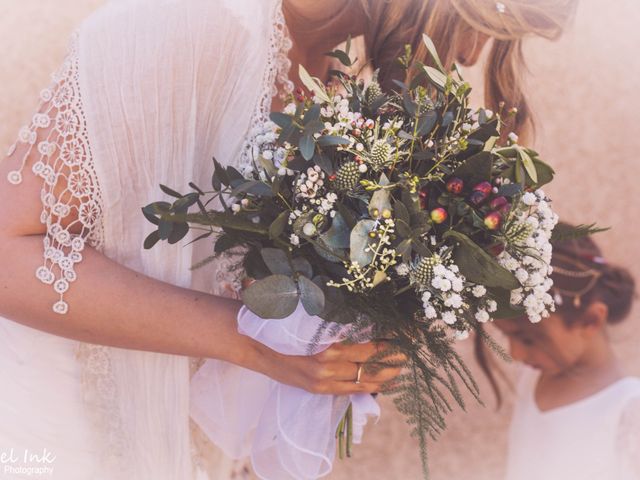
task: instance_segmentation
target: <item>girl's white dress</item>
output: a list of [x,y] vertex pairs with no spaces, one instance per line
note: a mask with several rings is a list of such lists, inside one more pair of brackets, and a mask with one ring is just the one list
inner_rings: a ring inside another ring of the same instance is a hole
[[509,434],[509,450],[506,480],[640,480],[640,378],[625,377],[593,395],[580,401],[544,412],[539,410],[533,398],[539,375],[538,371],[524,366],[517,389],[517,400]]
[[[160,198],[160,182],[186,193],[190,179],[205,188],[211,182],[212,156],[239,169],[248,164],[255,139],[250,135],[251,127],[266,121],[277,83],[286,84],[289,65],[286,53],[290,45],[279,0],[112,0],[84,21],[73,36],[68,57],[53,76],[51,85],[41,92],[41,105],[8,154],[25,160],[7,179],[18,186],[24,175],[38,175],[43,180],[41,222],[46,225],[42,265],[34,274],[58,297],[52,306],[63,323],[68,308],[64,293],[83,277],[74,270],[87,244],[129,268],[173,284],[219,294],[235,280],[223,260],[214,265],[215,272],[191,272],[190,266],[206,257],[211,245],[179,246],[161,245],[143,252],[143,240],[153,228],[142,216],[139,208]],[[54,469],[48,478],[67,480],[173,480],[230,478],[236,465],[217,450],[190,418],[190,379],[202,362],[198,359],[89,345],[34,330],[7,319],[0,319],[0,478],[10,479]],[[82,234],[71,234],[63,219],[74,216]],[[81,203],[78,209],[69,206],[72,196]]]

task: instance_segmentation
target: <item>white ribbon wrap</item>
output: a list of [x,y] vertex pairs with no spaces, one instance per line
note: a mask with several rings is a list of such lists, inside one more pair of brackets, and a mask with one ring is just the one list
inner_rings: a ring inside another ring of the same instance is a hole
[[[277,382],[264,375],[225,362],[208,360],[194,376],[191,383],[191,416],[206,434],[231,457],[238,458],[250,456],[255,473],[264,480],[315,479],[326,475],[331,471],[336,451],[336,430],[350,402],[353,410],[353,442],[360,443],[368,417],[380,418],[380,407],[370,394],[359,394],[348,396],[318,395]],[[266,320],[258,317],[244,306],[239,313],[238,320],[240,332],[283,354],[290,355],[308,355],[313,344],[313,353],[321,352],[340,339],[339,334],[325,330],[319,338],[315,338],[322,321],[319,317],[309,316],[300,303],[295,312],[287,318],[278,320]]]

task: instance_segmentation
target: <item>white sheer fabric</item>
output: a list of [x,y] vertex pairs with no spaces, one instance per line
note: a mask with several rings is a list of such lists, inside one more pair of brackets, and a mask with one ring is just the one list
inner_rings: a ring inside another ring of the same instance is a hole
[[[191,404],[192,417],[213,440],[230,456],[237,458],[250,456],[255,473],[262,479],[275,480],[317,479],[331,472],[336,450],[336,430],[350,402],[353,406],[353,441],[360,444],[364,426],[370,417],[379,418],[380,408],[370,394],[346,396],[318,395],[279,383],[258,373],[221,362],[207,361],[193,378],[191,388],[192,393]],[[319,338],[315,338],[322,321],[319,317],[309,317],[300,303],[295,312],[283,320],[262,320],[243,306],[238,318],[240,331],[281,353],[289,355],[303,355],[322,351],[340,339],[340,333],[327,328]]]
[[506,480],[563,480],[570,479],[593,480],[613,479],[618,480],[640,480],[640,464],[638,436],[640,429],[640,379],[633,377],[625,377],[587,398],[546,412],[541,412],[535,403],[534,394],[539,372],[524,366],[518,388],[518,397],[510,429],[509,440],[509,450]]
[[[43,266],[37,270],[38,279],[53,286],[60,297],[53,310],[63,315],[69,308],[63,296],[76,277],[73,265],[81,260],[85,242],[119,263],[172,284],[223,294],[226,264],[213,265],[214,269],[191,274],[190,266],[205,256],[209,247],[204,244],[180,248],[162,245],[147,253],[141,246],[150,227],[140,215],[140,207],[158,198],[160,182],[185,192],[189,179],[205,187],[210,182],[212,153],[223,163],[237,165],[247,160],[247,134],[253,124],[265,120],[277,76],[283,81],[287,40],[279,0],[117,0],[107,4],[84,22],[72,39],[70,53],[50,88],[42,92],[42,104],[31,125],[21,131],[19,142],[8,154],[24,156],[23,167],[10,174],[9,181],[18,185],[26,167],[44,179],[42,222],[47,226]],[[208,468],[209,479],[229,478],[232,462],[206,446],[207,458],[194,462],[193,426],[189,421],[189,358],[81,344],[39,332],[2,319],[0,323],[0,381],[12,392],[0,397],[0,447],[47,447],[58,450],[54,478],[129,480],[205,478],[202,469]]]

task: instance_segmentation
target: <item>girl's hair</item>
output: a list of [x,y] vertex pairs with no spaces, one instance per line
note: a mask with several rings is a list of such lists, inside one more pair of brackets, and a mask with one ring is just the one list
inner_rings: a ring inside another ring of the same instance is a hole
[[635,280],[627,269],[609,263],[605,261],[599,248],[590,236],[566,241],[555,243],[552,264],[554,270],[552,277],[554,284],[553,291],[556,297],[557,311],[568,325],[589,322],[584,313],[589,305],[597,301],[604,303],[608,309],[608,323],[615,324],[625,319],[631,309],[635,292]]
[[510,128],[521,135],[526,135],[534,127],[529,106],[523,93],[522,74],[525,68],[522,52],[522,39],[528,35],[535,35],[550,39],[558,38],[574,12],[578,0],[503,0],[499,2],[492,0],[359,0],[370,18],[365,38],[368,57],[376,69],[380,69],[379,79],[385,86],[392,87],[391,79],[402,79],[403,73],[396,60],[403,53],[405,44],[411,45],[417,60],[428,63],[428,53],[421,36],[425,33],[432,38],[445,66],[450,67],[462,45],[475,43],[470,40],[482,33],[494,39],[485,69],[485,102],[487,107],[498,112],[501,101],[507,108],[516,107],[518,111]]

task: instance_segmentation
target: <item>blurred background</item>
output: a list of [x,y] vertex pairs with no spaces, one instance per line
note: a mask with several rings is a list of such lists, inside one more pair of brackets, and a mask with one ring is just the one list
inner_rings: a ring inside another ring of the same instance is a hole
[[[556,181],[547,189],[561,218],[574,223],[595,221],[613,229],[596,237],[610,262],[624,264],[640,279],[639,221],[640,175],[640,123],[637,116],[640,111],[640,29],[640,2],[636,0],[582,0],[574,23],[557,43],[534,39],[526,41],[525,51],[529,69],[528,90],[537,121],[538,133],[533,147],[556,169]],[[38,92],[49,83],[49,76],[63,60],[69,34],[82,19],[106,0],[0,0],[0,151],[4,151],[14,140],[19,128],[28,122],[37,105]],[[430,445],[430,463],[433,480],[496,480],[502,477],[506,451],[506,434],[511,411],[510,382],[501,382],[507,401],[498,411],[489,387],[473,360],[471,340],[459,343],[460,349],[479,381],[485,403],[484,408],[469,399],[466,413],[458,410],[449,415],[449,428],[439,441]],[[418,479],[422,476],[417,446],[409,436],[409,429],[388,399],[382,399],[383,413],[380,423],[367,432],[363,446],[356,446],[354,458],[337,464],[336,472],[328,478]],[[640,311],[637,304],[627,321],[611,330],[612,340],[630,374],[640,376]],[[475,86],[476,104],[481,102],[482,82],[481,64],[465,70],[465,76]],[[504,364],[507,379],[513,380],[516,366]]]

